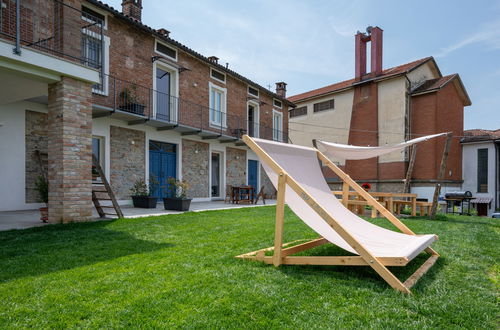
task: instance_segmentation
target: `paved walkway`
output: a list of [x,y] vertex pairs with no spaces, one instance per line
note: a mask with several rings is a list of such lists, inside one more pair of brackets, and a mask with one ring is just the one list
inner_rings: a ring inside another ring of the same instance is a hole
[[[0,212],[0,231],[15,229],[22,229],[47,225],[40,221],[40,215],[38,209],[34,210],[10,211]],[[147,209],[135,208],[131,206],[122,206],[122,211],[125,218],[135,218],[153,216],[175,214],[184,213],[177,211],[169,211],[165,210],[162,203],[159,202],[156,209]],[[258,205],[238,204],[232,204],[224,203],[224,201],[211,201],[209,202],[192,202],[191,204],[190,211],[197,212],[211,210],[218,210],[251,207],[258,207],[263,206],[262,201],[259,201]],[[276,201],[274,200],[266,200],[266,205],[275,205]],[[94,220],[99,220],[98,215],[94,208],[93,213]]]

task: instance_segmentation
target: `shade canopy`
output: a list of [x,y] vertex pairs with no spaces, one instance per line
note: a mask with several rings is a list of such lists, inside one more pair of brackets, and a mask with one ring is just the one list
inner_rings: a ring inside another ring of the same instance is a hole
[[429,135],[417,138],[393,145],[387,146],[370,147],[366,146],[357,146],[334,143],[318,140],[316,141],[318,149],[324,152],[324,154],[331,158],[347,160],[359,160],[382,156],[389,153],[402,150],[405,148],[414,144],[429,140],[437,137],[445,135],[449,133],[439,133],[437,134]]

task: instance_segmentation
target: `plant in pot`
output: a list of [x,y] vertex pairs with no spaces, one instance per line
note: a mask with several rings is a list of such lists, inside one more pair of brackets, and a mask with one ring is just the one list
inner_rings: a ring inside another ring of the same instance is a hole
[[137,90],[137,86],[134,84],[132,84],[128,87],[126,87],[120,92],[119,97],[122,103],[119,108],[125,111],[130,112],[141,115],[144,115],[145,104],[143,106],[142,102],[138,96]]
[[157,197],[152,196],[155,188],[155,183],[153,179],[150,180],[149,187],[143,179],[139,179],[135,181],[135,182],[131,190],[131,195],[133,202],[134,207],[141,208],[156,208],[157,202]]
[[42,220],[45,224],[48,220],[48,180],[43,176],[39,176],[36,182],[35,183],[35,188],[37,191],[39,195],[39,202],[45,203],[46,206],[44,207],[39,208],[40,214],[41,215],[40,220]]
[[184,181],[178,180],[172,177],[167,179],[168,189],[169,194],[170,192],[170,197],[163,198],[165,210],[187,211],[189,210],[191,201],[193,199],[187,198],[187,191],[189,187],[188,183]]

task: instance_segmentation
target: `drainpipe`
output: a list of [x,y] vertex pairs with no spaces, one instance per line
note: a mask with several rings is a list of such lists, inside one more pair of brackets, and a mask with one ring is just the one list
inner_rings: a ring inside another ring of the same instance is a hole
[[500,209],[499,202],[499,188],[500,166],[500,138],[499,140],[495,140],[494,142],[496,153],[495,175],[495,208],[494,213],[499,207]]
[[17,55],[21,55],[20,40],[21,34],[21,30],[20,23],[21,25],[20,19],[21,21],[20,14],[20,0],[16,0],[16,39],[15,48],[13,49],[13,53]]

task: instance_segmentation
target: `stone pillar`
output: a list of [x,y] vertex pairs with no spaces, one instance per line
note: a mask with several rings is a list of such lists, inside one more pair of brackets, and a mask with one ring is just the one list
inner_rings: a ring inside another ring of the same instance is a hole
[[63,76],[61,81],[49,85],[48,100],[48,168],[49,190],[49,223],[63,223],[89,220],[92,215],[92,202],[91,198],[92,130],[91,84]]

